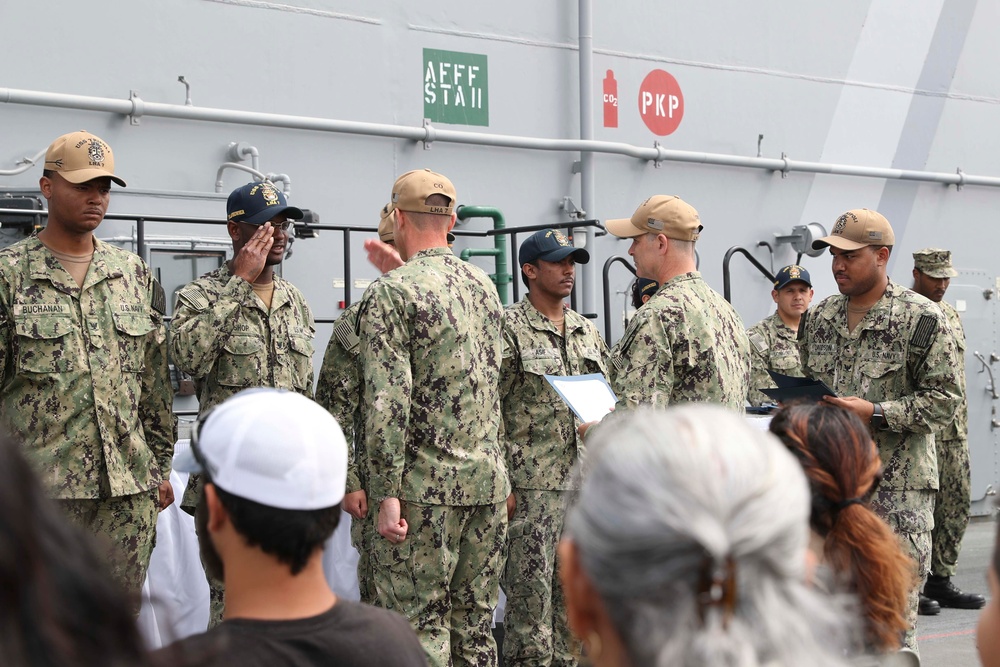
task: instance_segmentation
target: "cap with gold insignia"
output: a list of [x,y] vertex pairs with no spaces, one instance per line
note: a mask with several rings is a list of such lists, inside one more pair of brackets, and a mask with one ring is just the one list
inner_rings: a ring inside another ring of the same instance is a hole
[[632,306],[637,309],[644,305],[643,298],[650,298],[659,290],[659,283],[655,280],[647,278],[637,277],[632,288]]
[[953,268],[950,251],[936,248],[927,248],[913,252],[914,263],[914,267],[922,273],[932,278],[949,278],[957,276],[958,272]]
[[108,177],[122,187],[126,187],[126,182],[114,174],[114,158],[112,150],[108,144],[98,137],[83,130],[59,136],[48,148],[45,157],[44,169],[59,173],[65,180],[75,184],[83,183],[97,178]]
[[876,211],[863,208],[847,211],[838,218],[830,235],[816,240],[812,244],[812,249],[820,249],[829,246],[848,251],[855,250],[868,246],[894,246],[894,234],[891,226],[886,218]]
[[620,238],[636,237],[646,233],[663,234],[669,238],[685,241],[696,241],[702,228],[697,210],[676,196],[655,195],[644,201],[629,219],[612,219],[605,222],[606,231]]
[[799,265],[789,265],[779,270],[775,276],[774,285],[774,290],[780,290],[792,282],[800,281],[804,283],[811,288],[812,286],[809,272],[803,267]]
[[229,196],[227,202],[227,220],[241,222],[253,225],[261,225],[283,213],[291,220],[301,219],[304,215],[301,209],[288,205],[284,194],[270,181],[249,183],[233,191]]
[[544,229],[536,232],[527,238],[521,245],[518,251],[518,266],[538,260],[553,262],[558,262],[571,255],[576,263],[584,264],[589,262],[590,256],[586,249],[574,247],[563,234],[553,229]]
[[[443,215],[450,215],[454,212],[457,195],[453,184],[447,177],[427,169],[408,171],[400,176],[393,185],[390,206],[394,209],[402,210],[406,212],[419,212]],[[451,202],[446,206],[431,205],[425,204],[428,197],[436,194],[445,195]]]

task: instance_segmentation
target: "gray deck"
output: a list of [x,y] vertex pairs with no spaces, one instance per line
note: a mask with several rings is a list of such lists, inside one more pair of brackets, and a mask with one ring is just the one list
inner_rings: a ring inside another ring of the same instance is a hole
[[[920,649],[922,667],[968,667],[980,665],[976,649],[975,636],[976,627],[980,611],[942,609],[941,615],[933,616],[920,616],[918,622],[918,641]],[[986,580],[987,567],[992,554],[996,530],[993,520],[986,518],[975,518],[971,523],[965,536],[957,575],[952,579],[960,588],[968,592],[977,592],[988,596],[989,592]]]

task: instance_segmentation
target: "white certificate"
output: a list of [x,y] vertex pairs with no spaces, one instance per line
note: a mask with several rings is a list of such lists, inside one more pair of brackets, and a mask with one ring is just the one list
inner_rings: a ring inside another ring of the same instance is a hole
[[599,373],[574,376],[563,376],[545,375],[544,377],[583,423],[600,420],[612,411],[617,401],[616,397],[604,375]]

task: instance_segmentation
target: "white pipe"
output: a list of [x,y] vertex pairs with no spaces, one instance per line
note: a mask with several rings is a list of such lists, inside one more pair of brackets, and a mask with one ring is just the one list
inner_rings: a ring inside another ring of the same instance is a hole
[[42,159],[46,153],[48,149],[43,149],[36,154],[33,158],[24,157],[17,163],[21,166],[8,170],[0,170],[0,176],[10,176],[19,174],[24,172],[36,165],[38,161]]
[[229,154],[230,158],[239,161],[244,161],[248,155],[251,159],[251,165],[254,170],[259,170],[259,152],[256,147],[242,142],[235,142],[230,144]]
[[185,87],[186,93],[185,106],[192,106],[193,104],[191,96],[191,88],[190,84],[186,81],[184,76],[180,75],[177,80],[182,83]]
[[0,103],[10,103],[115,113],[128,116],[135,112],[145,115],[199,121],[230,123],[397,138],[415,141],[437,141],[521,149],[614,154],[652,161],[674,161],[760,169],[772,171],[815,173],[939,183],[949,185],[977,185],[1000,188],[1000,177],[966,175],[959,170],[954,173],[891,169],[790,160],[786,158],[759,158],[728,154],[705,153],[665,149],[661,146],[646,148],[618,142],[551,139],[445,130],[428,127],[415,127],[328,119],[143,102],[137,98],[125,100],[0,88]]
[[221,164],[217,172],[217,178],[215,187],[217,193],[223,192],[224,183],[222,176],[223,172],[226,168],[241,170],[252,174],[262,180],[266,180],[266,175],[251,167],[239,163],[227,162]]
[[[593,91],[593,39],[592,6],[591,0],[579,0],[578,7],[579,33],[578,37],[579,53],[580,107],[580,137],[582,141],[590,143],[594,136]],[[595,194],[595,154],[585,149],[581,154],[580,184],[581,192],[581,205],[585,216],[592,219],[596,217]],[[596,313],[596,262],[581,265],[581,308],[584,313]],[[593,252],[595,235],[593,227],[586,227],[585,232],[588,252]]]
[[279,182],[283,183],[282,191],[286,198],[290,196],[291,192],[291,180],[289,175],[282,173],[268,173],[265,179],[275,184]]

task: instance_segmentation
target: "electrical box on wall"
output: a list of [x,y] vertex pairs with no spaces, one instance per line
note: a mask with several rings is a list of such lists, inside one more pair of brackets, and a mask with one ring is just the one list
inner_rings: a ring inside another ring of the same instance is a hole
[[7,209],[16,209],[25,211],[25,213],[6,213],[0,212],[0,229],[18,228],[23,230],[25,235],[30,234],[33,230],[42,226],[42,215],[38,213],[30,213],[44,210],[44,206],[40,197],[25,195],[8,195],[0,196],[0,210]]

